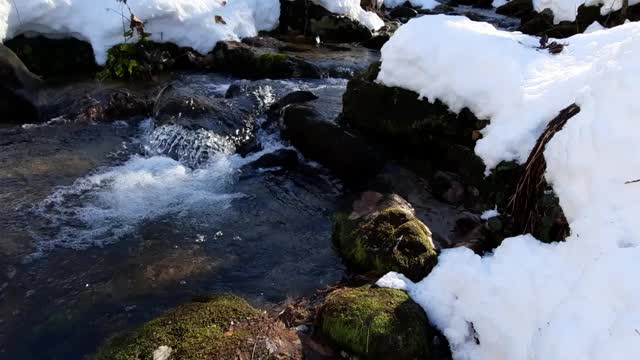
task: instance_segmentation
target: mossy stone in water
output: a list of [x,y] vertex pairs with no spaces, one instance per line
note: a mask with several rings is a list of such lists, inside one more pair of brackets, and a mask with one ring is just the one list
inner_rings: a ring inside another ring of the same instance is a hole
[[152,359],[154,351],[162,347],[171,347],[171,359],[227,359],[234,356],[237,350],[247,346],[250,354],[253,346],[246,340],[257,335],[251,332],[251,327],[240,327],[230,328],[232,324],[237,324],[259,316],[260,312],[249,305],[244,299],[231,295],[218,295],[205,302],[198,302],[182,305],[160,317],[147,323],[130,333],[114,337],[107,342],[98,352],[95,357],[96,360],[115,360]]
[[367,286],[353,289],[341,289],[330,294],[320,310],[319,321],[322,332],[331,342],[340,347],[366,359],[430,359],[430,332],[429,323],[425,313],[404,291],[382,288],[371,288]]
[[[431,236],[431,232],[415,215],[410,205],[397,195],[389,195],[385,196],[375,193],[367,192],[362,194],[360,199],[354,205],[354,209],[351,214],[341,213],[336,214],[333,239],[341,253],[348,262],[365,271],[370,271],[381,275],[391,271],[401,272],[416,282],[427,276],[437,262],[437,255]],[[369,208],[363,213],[358,208],[363,206]]]

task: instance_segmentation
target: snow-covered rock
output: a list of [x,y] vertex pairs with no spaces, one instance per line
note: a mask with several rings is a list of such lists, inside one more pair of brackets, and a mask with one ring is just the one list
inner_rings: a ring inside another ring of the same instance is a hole
[[[596,6],[601,5],[600,9],[601,15],[606,15],[612,12],[620,10],[622,7],[622,0],[533,0],[534,9],[539,12],[541,12],[546,9],[552,10],[554,17],[554,22],[558,23],[561,21],[575,21],[576,19],[578,9],[581,5],[590,6]],[[629,6],[640,3],[640,0],[629,0]]]
[[[202,53],[208,53],[220,40],[238,40],[244,37],[254,36],[261,30],[271,30],[277,25],[280,12],[280,4],[278,0],[137,0],[128,2],[133,14],[145,22],[145,30],[152,34],[150,40],[172,42],[180,46],[191,47]],[[36,33],[51,37],[73,37],[87,41],[92,45],[98,63],[103,64],[106,59],[106,51],[114,45],[123,41],[123,19],[128,26],[128,10],[115,0],[23,0],[12,2],[8,0],[0,0],[0,39],[4,40],[23,33]],[[221,18],[224,22],[217,21],[216,16]]]
[[444,250],[439,258],[439,264],[427,278],[416,284],[399,275],[390,273],[378,284],[408,290],[414,300],[423,306],[431,319],[447,337],[456,360],[603,359],[633,359],[640,355],[640,285],[636,278],[640,268],[640,231],[636,217],[640,209],[640,185],[631,181],[640,177],[640,134],[637,130],[640,105],[636,98],[640,91],[640,24],[634,23],[565,39],[567,46],[557,56],[537,48],[539,39],[517,33],[501,32],[487,24],[476,23],[462,17],[430,16],[413,20],[398,30],[382,51],[382,68],[378,80],[383,84],[412,90],[431,100],[440,99],[456,112],[467,106],[476,114],[491,120],[475,150],[490,168],[502,160],[525,160],[539,135],[560,110],[574,103],[582,108],[546,146],[547,181],[552,184],[571,227],[571,236],[563,243],[544,244],[527,234],[506,240],[492,254],[481,257],[466,249]]
[[360,0],[311,0],[316,4],[321,6],[333,13],[346,16],[361,23],[374,32],[384,26],[384,23],[378,15],[372,12],[368,12],[363,9],[360,4]]

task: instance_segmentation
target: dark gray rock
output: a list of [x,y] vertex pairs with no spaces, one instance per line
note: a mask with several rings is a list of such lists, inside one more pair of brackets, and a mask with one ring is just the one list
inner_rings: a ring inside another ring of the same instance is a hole
[[335,123],[325,120],[313,107],[308,105],[295,104],[285,107],[283,116],[284,136],[307,157],[320,163],[329,169],[345,182],[356,187],[364,184],[382,169],[385,163],[384,158],[361,139],[347,132]]

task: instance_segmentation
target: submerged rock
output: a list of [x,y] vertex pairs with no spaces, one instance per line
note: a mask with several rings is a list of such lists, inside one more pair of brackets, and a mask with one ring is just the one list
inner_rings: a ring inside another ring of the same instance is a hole
[[274,324],[273,320],[251,306],[244,300],[232,295],[217,295],[203,301],[182,305],[128,333],[113,337],[100,348],[95,356],[95,360],[130,359],[153,359],[155,355],[170,353],[171,358],[186,360],[205,359],[227,359],[237,357],[248,359],[252,357],[263,359],[291,359],[300,357],[300,349],[292,344],[294,335]]
[[350,213],[338,213],[335,218],[335,223],[333,237],[334,243],[347,262],[364,271],[370,271],[382,276],[391,270],[402,273],[414,281],[418,281],[428,275],[437,262],[437,256],[430,229],[417,218],[414,210],[409,203],[397,195],[385,195],[373,192],[363,192],[358,200],[354,202]]
[[432,329],[428,319],[422,308],[410,299],[406,292],[398,290],[366,287],[336,290],[329,295],[319,311],[318,323],[323,334],[335,345],[365,359],[396,359],[400,360],[427,359],[445,359],[450,358],[445,340]]

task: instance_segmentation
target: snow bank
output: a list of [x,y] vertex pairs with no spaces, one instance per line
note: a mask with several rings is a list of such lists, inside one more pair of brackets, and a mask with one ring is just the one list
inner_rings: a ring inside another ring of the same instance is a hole
[[536,48],[537,38],[499,31],[487,24],[476,23],[461,17],[431,16],[413,20],[399,29],[382,50],[382,70],[378,78],[384,84],[411,89],[432,100],[438,97],[456,111],[466,106],[479,115],[492,121],[475,149],[489,167],[508,159],[525,160],[536,139],[550,120],[562,109],[575,102],[583,109],[548,144],[544,155],[547,162],[547,180],[552,184],[571,227],[571,235],[565,243],[545,244],[528,235],[508,239],[490,255],[481,257],[466,249],[444,250],[439,259],[439,264],[427,278],[415,285],[398,274],[389,274],[379,281],[380,285],[407,289],[449,340],[456,360],[558,360],[565,359],[602,360],[639,358],[640,352],[640,257],[640,229],[636,218],[640,210],[640,183],[625,183],[640,177],[640,135],[638,131],[640,108],[640,23],[634,23],[565,39],[568,46],[557,56]]
[[[602,5],[600,11],[603,16],[622,8],[622,0],[533,0],[534,9],[538,12],[541,12],[546,9],[552,10],[554,15],[554,21],[556,24],[562,21],[575,21],[577,13],[577,9],[582,5],[589,6],[595,6]],[[629,0],[629,5],[634,5],[640,3],[640,0]]]
[[[440,2],[433,0],[409,0],[412,6],[417,8],[428,9],[432,9],[440,5]],[[403,5],[407,0],[384,0],[385,7],[389,9]]]
[[376,14],[372,12],[368,12],[363,9],[360,4],[360,0],[312,0],[314,3],[323,7],[329,11],[339,15],[343,15],[348,17],[361,23],[371,30],[375,31],[384,26],[383,20]]
[[[220,40],[238,40],[244,37],[256,36],[259,30],[271,30],[277,25],[280,12],[280,0],[130,0],[129,5],[136,16],[146,22],[145,29],[152,34],[151,40],[172,42],[182,46],[189,46],[202,53],[208,53]],[[20,0],[15,2],[16,8],[6,0],[0,0],[0,41],[24,33],[37,33],[52,37],[70,36],[90,42],[93,47],[97,62],[103,64],[106,59],[106,51],[114,45],[123,41],[122,17],[118,13],[123,13],[128,16],[128,12],[115,0]],[[215,15],[221,16],[226,24],[216,23]]]

